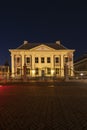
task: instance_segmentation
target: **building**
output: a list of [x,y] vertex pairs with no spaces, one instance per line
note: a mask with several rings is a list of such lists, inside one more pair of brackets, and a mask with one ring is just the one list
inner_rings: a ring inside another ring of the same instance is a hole
[[87,53],[84,54],[77,59],[74,63],[75,75],[82,76],[80,75],[84,76],[82,75],[87,76]]
[[8,79],[10,75],[10,70],[9,66],[4,65],[0,65],[0,79]]
[[68,72],[67,72],[69,76],[73,76],[73,52],[76,51],[72,49],[68,49],[61,44],[60,41],[56,41],[55,43],[28,43],[28,41],[24,41],[24,43],[22,45],[15,49],[9,49],[9,51],[11,54],[11,65],[12,77],[18,78],[27,77],[27,78],[34,77],[54,77],[52,76],[60,77],[64,77],[64,67],[66,64],[68,68]]

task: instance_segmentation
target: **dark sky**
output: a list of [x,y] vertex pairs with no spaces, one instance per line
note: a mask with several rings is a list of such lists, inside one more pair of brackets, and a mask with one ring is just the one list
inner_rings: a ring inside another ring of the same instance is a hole
[[49,42],[47,43],[58,41],[56,40],[61,40],[62,44],[66,47],[70,49],[75,49],[75,58],[76,58],[83,54],[87,52],[87,5],[86,1],[82,0],[59,0],[32,0],[27,0],[21,1],[17,0],[13,1],[11,0],[5,1],[3,0],[0,4],[0,46],[1,44],[0,51],[0,65],[5,63],[6,60],[9,60],[10,63],[10,54],[8,50],[13,48],[14,49],[21,45],[22,44],[24,40],[28,40],[30,42]]

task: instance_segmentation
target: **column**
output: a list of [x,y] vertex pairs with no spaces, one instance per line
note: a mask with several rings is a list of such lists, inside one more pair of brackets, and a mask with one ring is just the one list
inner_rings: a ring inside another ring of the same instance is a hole
[[36,56],[32,55],[32,69],[35,69],[35,57]]
[[14,56],[15,55],[11,54],[11,68],[12,72],[11,76],[14,77],[15,76],[14,73],[15,68],[14,61]]
[[23,76],[23,69],[24,63],[24,59],[25,57],[23,53],[22,58],[22,66],[21,70],[22,68],[22,73],[21,73]]
[[73,53],[72,56],[71,67],[70,65],[71,69],[71,76],[74,76],[74,72],[73,63]]
[[55,58],[54,60],[54,55],[52,55],[51,58],[51,69],[54,69],[54,62]]
[[61,54],[61,63],[60,65],[61,67],[60,66],[61,70],[60,73],[61,71],[61,76],[64,76],[64,56],[65,55]]
[[33,53],[32,56],[32,66],[31,69],[32,67],[31,72],[32,77],[36,76],[35,75],[35,57]]

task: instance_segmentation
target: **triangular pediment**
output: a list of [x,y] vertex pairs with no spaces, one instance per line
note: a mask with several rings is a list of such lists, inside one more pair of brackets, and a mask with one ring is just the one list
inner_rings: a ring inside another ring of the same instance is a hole
[[35,51],[51,51],[56,50],[46,45],[42,44],[40,45],[35,47],[30,50]]

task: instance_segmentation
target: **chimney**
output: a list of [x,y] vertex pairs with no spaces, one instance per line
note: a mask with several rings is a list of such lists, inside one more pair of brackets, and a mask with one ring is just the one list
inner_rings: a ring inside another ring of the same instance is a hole
[[29,42],[25,40],[24,43],[25,44],[27,44]]
[[56,41],[56,44],[60,45],[60,41]]

